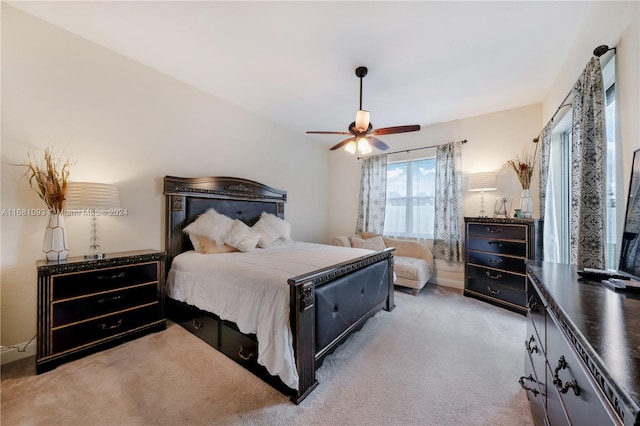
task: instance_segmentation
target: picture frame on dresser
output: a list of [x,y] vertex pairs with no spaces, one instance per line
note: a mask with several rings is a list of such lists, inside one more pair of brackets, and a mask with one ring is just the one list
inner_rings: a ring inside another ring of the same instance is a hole
[[525,261],[530,260],[541,260],[543,255],[542,239],[543,231],[543,222],[539,219],[465,217],[465,268],[464,295],[526,315],[527,289],[526,268]]

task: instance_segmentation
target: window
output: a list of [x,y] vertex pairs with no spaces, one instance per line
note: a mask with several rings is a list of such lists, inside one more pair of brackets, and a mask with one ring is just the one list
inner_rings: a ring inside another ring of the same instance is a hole
[[427,158],[413,161],[389,163],[387,167],[387,189],[384,234],[393,236],[413,238],[433,238],[434,220],[435,180],[436,158]]

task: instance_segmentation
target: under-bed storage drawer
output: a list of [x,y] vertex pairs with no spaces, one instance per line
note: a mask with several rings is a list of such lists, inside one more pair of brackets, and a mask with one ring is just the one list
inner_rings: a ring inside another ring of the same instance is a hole
[[258,344],[254,335],[245,335],[225,324],[224,323],[221,327],[220,351],[238,363],[250,368],[257,366],[258,348]]

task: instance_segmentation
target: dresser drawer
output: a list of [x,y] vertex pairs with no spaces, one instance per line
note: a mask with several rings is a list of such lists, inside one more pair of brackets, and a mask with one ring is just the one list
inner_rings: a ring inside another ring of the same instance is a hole
[[547,359],[548,374],[551,380],[546,383],[549,388],[548,393],[556,393],[557,397],[561,402],[571,423],[575,425],[602,425],[615,424],[613,410],[606,401],[605,397],[588,376],[591,375],[585,369],[567,340],[563,333],[554,320],[547,321],[547,340],[548,344]]
[[512,303],[523,307],[526,303],[525,278],[522,276],[503,271],[467,265],[467,284],[466,289],[480,294]]
[[152,303],[158,300],[158,287],[156,283],[153,283],[124,289],[105,292],[84,297],[79,297],[52,303],[52,327],[59,327],[68,324],[81,321],[115,312],[124,310],[138,306]]
[[[546,415],[545,401],[546,397],[544,393],[545,386],[544,377],[540,380],[536,373],[530,358],[525,355],[525,362],[524,375],[519,380],[520,386],[526,390],[527,397],[530,403],[533,418],[535,426],[545,426],[548,422]],[[545,375],[544,364],[542,374]]]
[[468,236],[476,236],[489,238],[502,239],[519,240],[526,241],[527,233],[527,227],[524,225],[509,225],[501,224],[478,223],[474,224],[468,224]]
[[525,258],[527,254],[527,247],[526,243],[522,242],[505,241],[504,240],[470,237],[468,240],[468,249],[472,250],[489,252],[499,254],[507,254],[520,257]]
[[546,331],[545,327],[546,315],[546,310],[540,297],[532,284],[528,282],[527,295],[528,298],[526,307],[529,320],[529,327],[532,328],[532,333],[536,335],[537,337],[538,344],[542,352],[546,354]]
[[150,305],[123,312],[120,312],[69,326],[53,329],[51,336],[52,344],[52,353],[58,353],[105,340],[161,320],[159,304],[157,302]]
[[101,269],[90,271],[85,271],[66,274],[56,275],[52,277],[52,291],[51,296],[53,301],[86,295],[90,293],[97,293],[140,284],[154,282],[158,280],[158,262],[149,263]]
[[467,259],[468,263],[516,272],[524,274],[526,271],[526,266],[523,258],[519,258],[484,252],[475,251],[469,250]]
[[250,369],[257,367],[258,347],[257,341],[224,324],[221,328],[221,342],[220,351],[238,363]]

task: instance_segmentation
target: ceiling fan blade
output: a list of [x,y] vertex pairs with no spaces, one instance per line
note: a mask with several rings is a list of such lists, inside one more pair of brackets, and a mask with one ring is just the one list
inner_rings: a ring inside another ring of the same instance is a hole
[[355,138],[353,137],[346,139],[335,145],[331,148],[329,149],[331,150],[335,150],[340,148],[352,141],[355,141]]
[[369,134],[373,135],[383,135],[401,133],[419,131],[420,129],[420,125],[407,125],[405,126],[398,126],[390,127],[375,129]]
[[381,140],[371,136],[367,136],[367,138],[372,145],[376,148],[383,151],[389,149],[389,146]]
[[347,132],[335,131],[308,131],[305,133],[310,134],[334,134],[345,135],[349,135],[352,133]]

